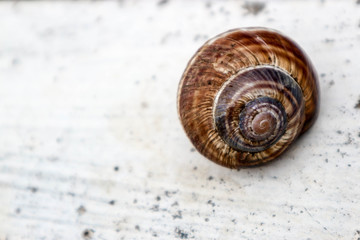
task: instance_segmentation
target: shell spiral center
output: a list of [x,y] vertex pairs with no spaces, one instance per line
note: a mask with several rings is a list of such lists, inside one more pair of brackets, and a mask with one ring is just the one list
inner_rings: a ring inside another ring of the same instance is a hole
[[[301,125],[302,123],[301,115],[304,103],[301,88],[297,83],[289,74],[282,70],[271,66],[259,66],[242,70],[224,83],[217,95],[214,104],[213,112],[214,118],[214,123],[219,134],[224,141],[233,149],[243,151],[255,153],[263,151],[278,143],[281,138],[294,139],[298,133],[290,129],[294,129],[294,124]],[[287,135],[284,134],[289,129]]]
[[248,148],[247,151],[259,151],[260,148],[264,148],[270,146],[280,138],[283,134],[286,129],[287,122],[287,118],[285,110],[281,103],[277,100],[272,98],[266,97],[260,97],[256,99],[247,103],[245,107],[241,112],[239,118],[239,128],[241,133],[244,137],[253,141],[265,141],[266,144],[262,146],[255,149],[251,148]]

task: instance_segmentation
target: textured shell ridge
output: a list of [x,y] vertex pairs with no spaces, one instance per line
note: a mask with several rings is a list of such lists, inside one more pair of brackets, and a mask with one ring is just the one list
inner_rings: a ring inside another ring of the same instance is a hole
[[318,110],[318,85],[316,73],[309,59],[296,43],[276,31],[263,28],[243,28],[230,30],[207,41],[195,54],[189,62],[184,72],[178,87],[177,102],[179,117],[186,133],[197,150],[206,157],[218,164],[231,168],[258,165],[269,161],[277,157],[302,133],[312,125],[316,118]]

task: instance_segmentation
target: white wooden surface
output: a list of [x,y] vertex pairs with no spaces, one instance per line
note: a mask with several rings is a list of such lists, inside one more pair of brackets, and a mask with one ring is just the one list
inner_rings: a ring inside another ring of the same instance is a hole
[[[262,4],[242,1],[125,1],[58,1],[0,2],[0,239],[157,239],[360,239],[360,108],[355,107],[360,98],[360,4],[349,0],[335,1],[267,1]],[[206,39],[226,30],[245,26],[263,26],[278,29],[298,42],[310,56],[320,75],[321,93],[321,112],[317,122],[310,132],[301,137],[279,160],[265,166],[237,171],[227,169],[214,164],[195,152],[185,135],[177,118],[176,101],[177,84],[189,58]]]

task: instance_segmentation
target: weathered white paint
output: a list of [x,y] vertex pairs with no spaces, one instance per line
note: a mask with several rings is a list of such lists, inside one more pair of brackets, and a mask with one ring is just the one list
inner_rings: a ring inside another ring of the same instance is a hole
[[[144,1],[74,1],[58,1],[0,2],[0,232],[0,239],[81,239],[88,230],[88,239],[148,239],[156,236],[160,239],[188,238],[195,239],[358,239],[360,235],[360,109],[354,108],[360,97],[360,5],[351,0],[335,1],[266,1],[264,8],[256,14],[248,12],[244,1],[189,1],[171,0],[166,2]],[[230,29],[245,26],[263,26],[278,29],[298,42],[310,56],[320,75],[321,93],[321,112],[317,122],[310,132],[301,137],[279,160],[262,167],[233,171],[215,165],[193,150],[177,119],[176,100],[177,85],[186,64],[198,47],[210,37]]]

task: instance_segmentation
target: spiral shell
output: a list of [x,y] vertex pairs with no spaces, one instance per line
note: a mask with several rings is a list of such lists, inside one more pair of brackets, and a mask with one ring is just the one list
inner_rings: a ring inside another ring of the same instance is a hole
[[178,111],[181,122],[187,135],[197,150],[206,157],[218,164],[231,168],[236,168],[261,164],[269,161],[277,157],[301,134],[312,126],[318,114],[319,96],[317,75],[309,59],[296,43],[278,32],[273,30],[262,28],[243,28],[228,31],[206,42],[196,53],[189,62],[180,82],[178,92]]

